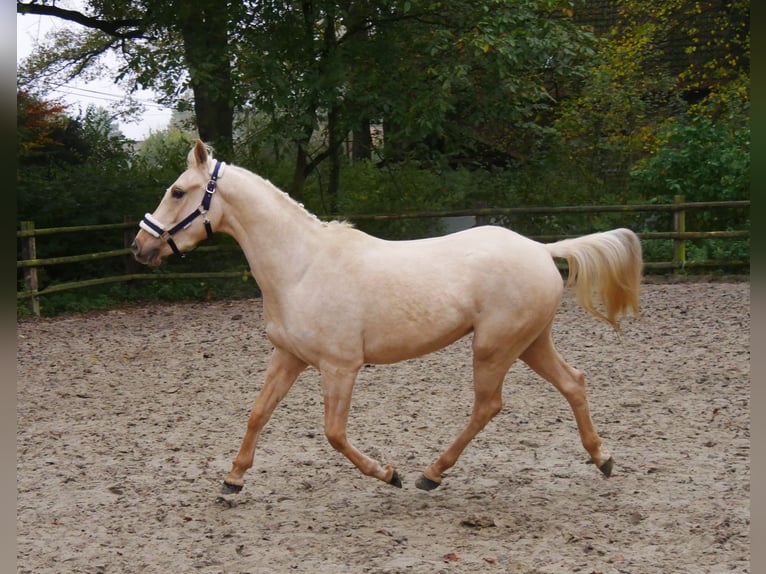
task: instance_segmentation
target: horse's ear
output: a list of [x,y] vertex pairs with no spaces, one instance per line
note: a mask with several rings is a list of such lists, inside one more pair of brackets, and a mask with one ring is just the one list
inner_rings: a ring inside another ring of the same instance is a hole
[[208,151],[206,145],[199,138],[197,140],[191,154],[194,162],[194,167],[206,167],[208,162]]

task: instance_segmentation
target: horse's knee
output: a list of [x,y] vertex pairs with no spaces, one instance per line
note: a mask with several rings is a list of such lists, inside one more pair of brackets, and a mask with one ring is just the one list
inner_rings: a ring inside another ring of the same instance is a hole
[[477,417],[483,424],[487,424],[491,420],[502,410],[502,401],[492,401],[482,405],[478,408],[476,413]]

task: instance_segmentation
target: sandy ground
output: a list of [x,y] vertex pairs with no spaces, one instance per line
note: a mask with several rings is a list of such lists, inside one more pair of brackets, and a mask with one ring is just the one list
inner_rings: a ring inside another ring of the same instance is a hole
[[17,573],[278,573],[282,572],[343,573],[721,573],[750,572],[749,499],[750,469],[750,288],[748,283],[644,284],[641,320],[624,320],[622,337],[581,310],[568,293],[558,315],[555,340],[564,357],[587,375],[593,418],[617,465],[610,480],[587,462],[566,400],[521,363],[511,369],[504,388],[505,408],[468,448],[437,491],[423,492],[413,482],[452,440],[467,421],[471,398],[469,338],[428,357],[393,365],[364,368],[358,379],[349,427],[350,439],[366,453],[397,466],[405,484],[400,490],[363,476],[328,445],[323,435],[321,398],[316,370],[303,374],[265,429],[243,492],[222,497],[219,487],[243,436],[249,408],[260,386],[271,348],[263,332],[260,300],[228,302],[138,306],[82,316],[21,321],[17,326]]

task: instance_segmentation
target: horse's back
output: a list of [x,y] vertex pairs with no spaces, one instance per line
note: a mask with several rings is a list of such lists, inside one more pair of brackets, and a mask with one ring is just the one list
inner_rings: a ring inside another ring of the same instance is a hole
[[554,299],[560,297],[562,286],[561,277],[552,258],[543,245],[511,230],[496,226],[480,226],[437,237],[402,241],[381,240],[349,228],[336,230],[341,239],[334,239],[335,247],[329,247],[324,261],[316,263],[316,274],[337,278],[333,280],[324,277],[311,283],[330,286],[328,296],[340,292],[346,301],[357,297],[381,300],[416,300],[421,301],[450,299],[453,305],[481,304],[494,293],[502,299],[511,299],[520,304],[534,293],[547,290]]
[[495,287],[524,294],[529,289],[539,289],[552,282],[558,292],[560,277],[552,258],[543,245],[514,231],[498,226],[479,226],[439,237],[407,242],[393,242],[392,258],[401,261],[411,257],[422,271],[433,269],[438,277],[448,273],[457,284],[468,283],[479,291]]

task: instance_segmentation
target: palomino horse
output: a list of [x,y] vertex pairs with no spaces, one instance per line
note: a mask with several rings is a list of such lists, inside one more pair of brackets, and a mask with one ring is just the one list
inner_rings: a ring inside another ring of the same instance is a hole
[[[155,212],[144,217],[132,248],[137,261],[156,267],[171,252],[181,255],[215,230],[233,236],[241,247],[262,293],[266,334],[274,347],[265,380],[251,410],[244,439],[224,483],[223,492],[238,492],[244,486],[244,473],[252,467],[258,435],[299,374],[310,365],[319,370],[323,395],[325,434],[330,444],[348,458],[362,473],[401,488],[401,480],[394,466],[373,460],[354,447],[345,433],[356,374],[365,363],[391,363],[433,352],[472,332],[473,369],[475,400],[469,422],[451,446],[423,471],[415,486],[425,490],[436,488],[472,439],[502,408],[502,381],[518,357],[559,390],[571,405],[583,445],[596,465],[607,477],[612,473],[613,459],[603,446],[591,419],[583,374],[567,364],[554,347],[551,335],[554,317],[565,286],[553,257],[566,258],[569,266],[568,284],[575,285],[578,302],[588,311],[618,329],[617,316],[631,312],[637,316],[642,257],[639,239],[631,230],[618,229],[543,245],[502,227],[482,226],[440,237],[409,241],[388,241],[373,237],[341,222],[324,223],[270,183],[245,169],[214,160],[209,150],[199,139],[188,155],[188,168],[167,190]],[[593,295],[600,299],[603,312],[596,308]]]

